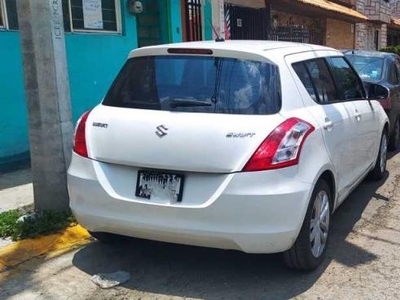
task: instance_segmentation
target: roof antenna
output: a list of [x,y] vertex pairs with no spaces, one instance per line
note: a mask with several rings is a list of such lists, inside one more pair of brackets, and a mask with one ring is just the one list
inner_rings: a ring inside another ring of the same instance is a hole
[[209,18],[208,17],[208,21],[209,21],[214,33],[215,34],[217,38],[216,37],[215,42],[224,42],[225,40],[219,36],[219,35],[214,27],[214,26]]

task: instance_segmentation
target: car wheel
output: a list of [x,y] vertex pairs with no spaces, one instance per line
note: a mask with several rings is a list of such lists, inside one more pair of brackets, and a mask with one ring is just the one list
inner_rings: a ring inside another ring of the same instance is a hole
[[383,178],[386,170],[387,156],[387,133],[384,131],[381,138],[378,155],[376,160],[374,169],[370,172],[370,177],[375,180],[379,180]]
[[395,122],[392,135],[390,139],[389,146],[389,150],[394,151],[398,149],[400,145],[400,119],[398,116]]
[[119,235],[114,234],[105,232],[96,232],[88,231],[90,235],[96,239],[100,242],[106,244],[112,244],[117,243],[123,241],[124,237]]
[[324,257],[329,235],[331,211],[330,205],[332,197],[330,189],[325,180],[320,179],[317,183],[313,191],[312,195],[301,230],[293,246],[288,250],[284,254],[285,263],[290,267],[302,270],[312,270],[320,265]]

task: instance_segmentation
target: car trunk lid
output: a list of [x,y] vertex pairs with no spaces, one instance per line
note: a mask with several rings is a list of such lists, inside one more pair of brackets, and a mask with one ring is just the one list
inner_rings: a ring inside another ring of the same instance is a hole
[[99,105],[90,114],[86,123],[86,137],[89,157],[96,160],[109,163],[154,169],[216,173],[227,173],[240,171],[257,148],[271,131],[275,129],[285,119],[279,114],[264,116],[256,116],[176,112],[120,108]]

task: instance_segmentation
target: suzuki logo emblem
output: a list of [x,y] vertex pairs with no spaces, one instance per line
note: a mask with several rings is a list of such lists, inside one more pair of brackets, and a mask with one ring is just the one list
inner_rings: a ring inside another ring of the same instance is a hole
[[168,134],[168,132],[167,134],[168,128],[164,125],[160,125],[156,127],[157,130],[155,132],[158,137],[161,138]]

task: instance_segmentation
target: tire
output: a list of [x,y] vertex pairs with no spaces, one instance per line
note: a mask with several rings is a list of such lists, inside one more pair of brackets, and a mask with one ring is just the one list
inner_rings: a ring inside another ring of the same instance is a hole
[[324,258],[328,242],[331,216],[331,207],[330,207],[332,198],[331,191],[325,180],[320,179],[317,183],[313,191],[309,205],[299,234],[294,244],[290,249],[283,253],[285,262],[288,267],[303,270],[312,270],[316,268],[320,265]]
[[390,151],[395,151],[399,148],[400,144],[400,120],[399,115],[396,119],[393,130],[393,132],[390,138],[388,147]]
[[386,171],[387,150],[387,134],[385,130],[382,135],[377,158],[375,164],[374,168],[371,172],[370,174],[370,178],[374,180],[379,180],[383,178]]
[[91,236],[100,242],[106,244],[115,244],[121,242],[125,239],[125,237],[118,235],[110,233],[104,232],[96,232],[88,231]]

